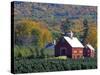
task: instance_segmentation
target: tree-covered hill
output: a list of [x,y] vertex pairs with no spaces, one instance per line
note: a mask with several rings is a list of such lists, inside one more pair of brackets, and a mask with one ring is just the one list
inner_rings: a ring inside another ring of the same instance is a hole
[[[74,36],[76,36],[80,40],[82,39],[84,43],[85,40],[85,43],[91,43],[96,49],[97,37],[97,30],[96,32],[97,28],[97,7],[95,6],[89,6],[71,5],[55,4],[47,3],[49,4],[45,3],[41,3],[27,2],[19,2],[15,1],[14,4],[14,17],[15,25],[14,23],[15,27],[19,24],[15,24],[18,22],[16,21],[21,21],[23,19],[31,19],[31,21],[34,21],[41,22],[40,25],[40,27],[42,22],[46,24],[42,24],[42,26],[48,27],[47,28],[47,30],[53,35],[51,36],[54,40],[55,39],[60,37],[62,32],[64,31],[71,30],[75,33]],[[87,20],[87,24],[84,24],[84,20]],[[91,38],[91,36],[93,36],[96,38]],[[27,23],[27,25],[31,25],[29,24]]]
[[67,18],[72,20],[77,19],[84,18],[84,17],[89,19],[95,22],[96,22],[97,16],[96,17],[97,13],[97,7],[93,6],[95,7],[90,6],[86,6],[70,5],[55,4],[39,3],[35,3],[27,2],[29,3],[25,2],[14,2],[14,12],[15,18],[27,18],[25,17],[30,18],[36,20],[40,20],[44,21],[50,25],[55,25],[56,22],[57,24],[57,25],[62,21],[60,20]]

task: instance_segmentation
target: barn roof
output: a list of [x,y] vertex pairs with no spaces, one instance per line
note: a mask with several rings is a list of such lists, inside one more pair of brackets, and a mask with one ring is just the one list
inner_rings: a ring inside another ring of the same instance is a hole
[[75,37],[69,38],[71,37],[64,36],[64,38],[72,47],[76,47],[81,48],[79,47],[83,48],[84,48],[84,47],[79,40]]
[[50,43],[46,45],[45,48],[50,49],[54,49],[55,47],[56,46],[52,43]]
[[85,46],[91,49],[92,50],[96,50],[89,44],[88,44]]

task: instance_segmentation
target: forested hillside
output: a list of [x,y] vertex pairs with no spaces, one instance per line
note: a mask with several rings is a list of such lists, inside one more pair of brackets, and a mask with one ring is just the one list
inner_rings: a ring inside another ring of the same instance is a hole
[[[42,25],[40,23],[40,27],[41,26],[45,26],[45,30],[47,26],[47,31],[48,29],[50,33],[51,31],[52,36],[50,36],[54,39],[59,38],[64,29],[65,28],[66,30],[70,28],[70,30],[72,30],[75,34],[73,35],[77,37],[81,40],[82,39],[87,43],[91,43],[96,49],[97,33],[97,21],[96,23],[97,17],[97,7],[87,6],[70,5],[55,4],[39,3],[33,3],[29,2],[31,3],[23,2],[14,2],[14,21],[19,21],[23,19],[28,19],[33,21],[37,21],[42,23]],[[83,20],[87,20],[88,30],[85,30],[86,27],[85,26],[83,22],[85,21]],[[90,38],[91,36],[95,36],[95,38]],[[67,23],[69,22],[65,20],[68,19],[70,23]],[[63,23],[65,27],[63,27],[63,30],[62,27]],[[16,22],[15,25],[16,26],[17,26]],[[86,32],[87,34],[84,33]],[[65,21],[65,25],[64,23]],[[46,24],[43,24],[44,23]]]

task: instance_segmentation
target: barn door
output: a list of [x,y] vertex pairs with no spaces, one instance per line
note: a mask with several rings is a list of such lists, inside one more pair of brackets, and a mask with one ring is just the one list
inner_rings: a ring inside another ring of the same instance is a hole
[[67,48],[63,47],[60,49],[60,55],[62,56],[66,56],[67,54]]
[[61,52],[62,55],[66,55],[66,50],[64,48]]

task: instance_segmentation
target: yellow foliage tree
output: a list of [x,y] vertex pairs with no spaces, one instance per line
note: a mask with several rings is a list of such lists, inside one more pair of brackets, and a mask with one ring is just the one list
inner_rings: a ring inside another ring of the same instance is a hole
[[45,23],[38,21],[33,21],[28,19],[24,19],[20,21],[18,21],[18,24],[19,26],[16,25],[15,31],[18,37],[19,36],[26,35],[28,37],[32,37],[32,34],[33,36],[36,32],[38,40],[38,44],[41,48],[44,47],[47,42],[51,42],[52,41],[52,37],[50,32],[49,32],[47,27],[46,27]]
[[86,39],[86,42],[91,44],[94,48],[97,48],[97,30],[96,25],[91,25],[89,28],[89,33]]

